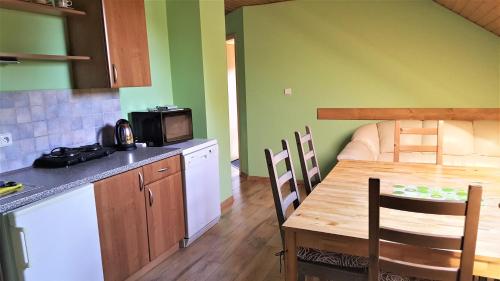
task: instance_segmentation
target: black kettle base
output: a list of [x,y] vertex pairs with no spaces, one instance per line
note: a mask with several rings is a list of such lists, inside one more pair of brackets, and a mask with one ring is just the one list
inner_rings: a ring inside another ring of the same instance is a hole
[[118,145],[116,146],[116,150],[121,151],[130,151],[138,149],[136,148],[138,147],[134,144],[130,144],[132,145]]

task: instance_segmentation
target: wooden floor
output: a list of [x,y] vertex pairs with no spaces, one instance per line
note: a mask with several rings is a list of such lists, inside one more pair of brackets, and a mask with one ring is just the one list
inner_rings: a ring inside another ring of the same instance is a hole
[[232,207],[224,212],[219,223],[204,235],[187,248],[180,250],[144,276],[140,280],[144,281],[161,280],[249,280],[255,281],[264,280],[284,280],[284,274],[280,272],[279,258],[273,254],[281,250],[281,243],[270,185],[266,182],[249,180],[240,182],[239,178],[236,174],[233,178],[233,190],[234,202]]

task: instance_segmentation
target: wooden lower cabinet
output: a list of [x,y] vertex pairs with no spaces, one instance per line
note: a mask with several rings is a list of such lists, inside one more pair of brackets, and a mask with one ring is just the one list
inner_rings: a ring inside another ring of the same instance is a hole
[[97,212],[104,276],[106,281],[114,281],[123,280],[144,266],[149,262],[149,253],[147,227],[146,211],[144,199],[144,189],[141,190],[140,175],[142,172],[142,168],[138,168],[94,183],[95,189],[96,208]]
[[[94,183],[96,204],[104,275],[105,281],[121,281],[140,274],[154,264],[172,253],[184,237],[185,232],[182,175],[180,171],[173,174],[167,174],[162,178],[144,186],[143,166],[142,167]],[[177,161],[181,160],[177,157]]]
[[153,260],[171,248],[179,244],[179,241],[183,239],[185,234],[183,193],[182,192],[182,177],[180,172],[157,181],[146,186],[146,196],[148,229],[150,249],[150,258]]

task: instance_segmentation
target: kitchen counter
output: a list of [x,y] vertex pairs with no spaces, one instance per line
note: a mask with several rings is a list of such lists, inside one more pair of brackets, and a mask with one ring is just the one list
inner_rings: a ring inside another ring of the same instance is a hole
[[31,167],[0,174],[0,179],[6,181],[14,181],[23,183],[25,187],[23,191],[0,197],[0,213],[7,212],[17,208],[49,197],[69,190],[87,183],[91,183],[118,174],[173,156],[180,154],[182,150],[168,145],[168,147],[157,147],[139,148],[133,151],[118,151],[109,156],[82,163],[65,168],[48,169]]

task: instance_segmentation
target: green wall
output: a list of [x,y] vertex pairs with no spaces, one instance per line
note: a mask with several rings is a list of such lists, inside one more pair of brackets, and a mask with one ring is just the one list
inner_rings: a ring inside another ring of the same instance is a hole
[[171,43],[170,45],[172,72],[173,89],[176,94],[174,97],[175,104],[184,107],[190,107],[193,111],[193,127],[195,137],[203,138],[207,137],[205,99],[204,90],[202,49],[200,19],[199,2],[194,0],[169,0],[167,12],[168,14],[168,26]]
[[[66,41],[64,25],[64,21],[61,17],[57,17],[10,10],[0,9],[0,52],[14,52],[56,54],[66,54]],[[26,90],[39,89],[58,89],[71,88],[69,66],[66,62],[47,62],[27,61],[17,65],[4,65],[0,64],[0,91]]]
[[[263,149],[269,147],[277,151],[280,147],[280,139],[287,138],[291,143],[292,150],[296,151],[292,133],[307,124],[312,126],[322,171],[329,171],[334,164],[336,156],[348,140],[354,129],[362,123],[357,121],[316,121],[316,108],[321,107],[490,107],[500,105],[499,76],[499,38],[487,31],[431,1],[417,1],[293,1],[267,5],[247,7],[237,13],[243,13],[244,59],[244,78],[245,88],[248,153],[248,174],[262,176],[267,174]],[[293,95],[286,98],[283,94],[283,88],[293,88]],[[226,17],[230,25],[234,13]]]
[[220,0],[201,0],[200,5],[201,35],[202,41],[203,65],[204,77],[205,99],[207,126],[207,138],[217,138],[219,145],[219,153],[221,184],[221,200],[225,200],[232,195],[231,169],[230,158],[229,121],[229,112],[226,52],[225,46],[224,1]]
[[221,201],[231,196],[231,179],[229,141],[229,123],[225,44],[224,11],[224,4],[222,0],[167,0],[168,26],[170,38],[170,48],[174,102],[178,105],[193,108],[193,123],[195,136],[203,138],[217,138],[219,145],[221,188]]

